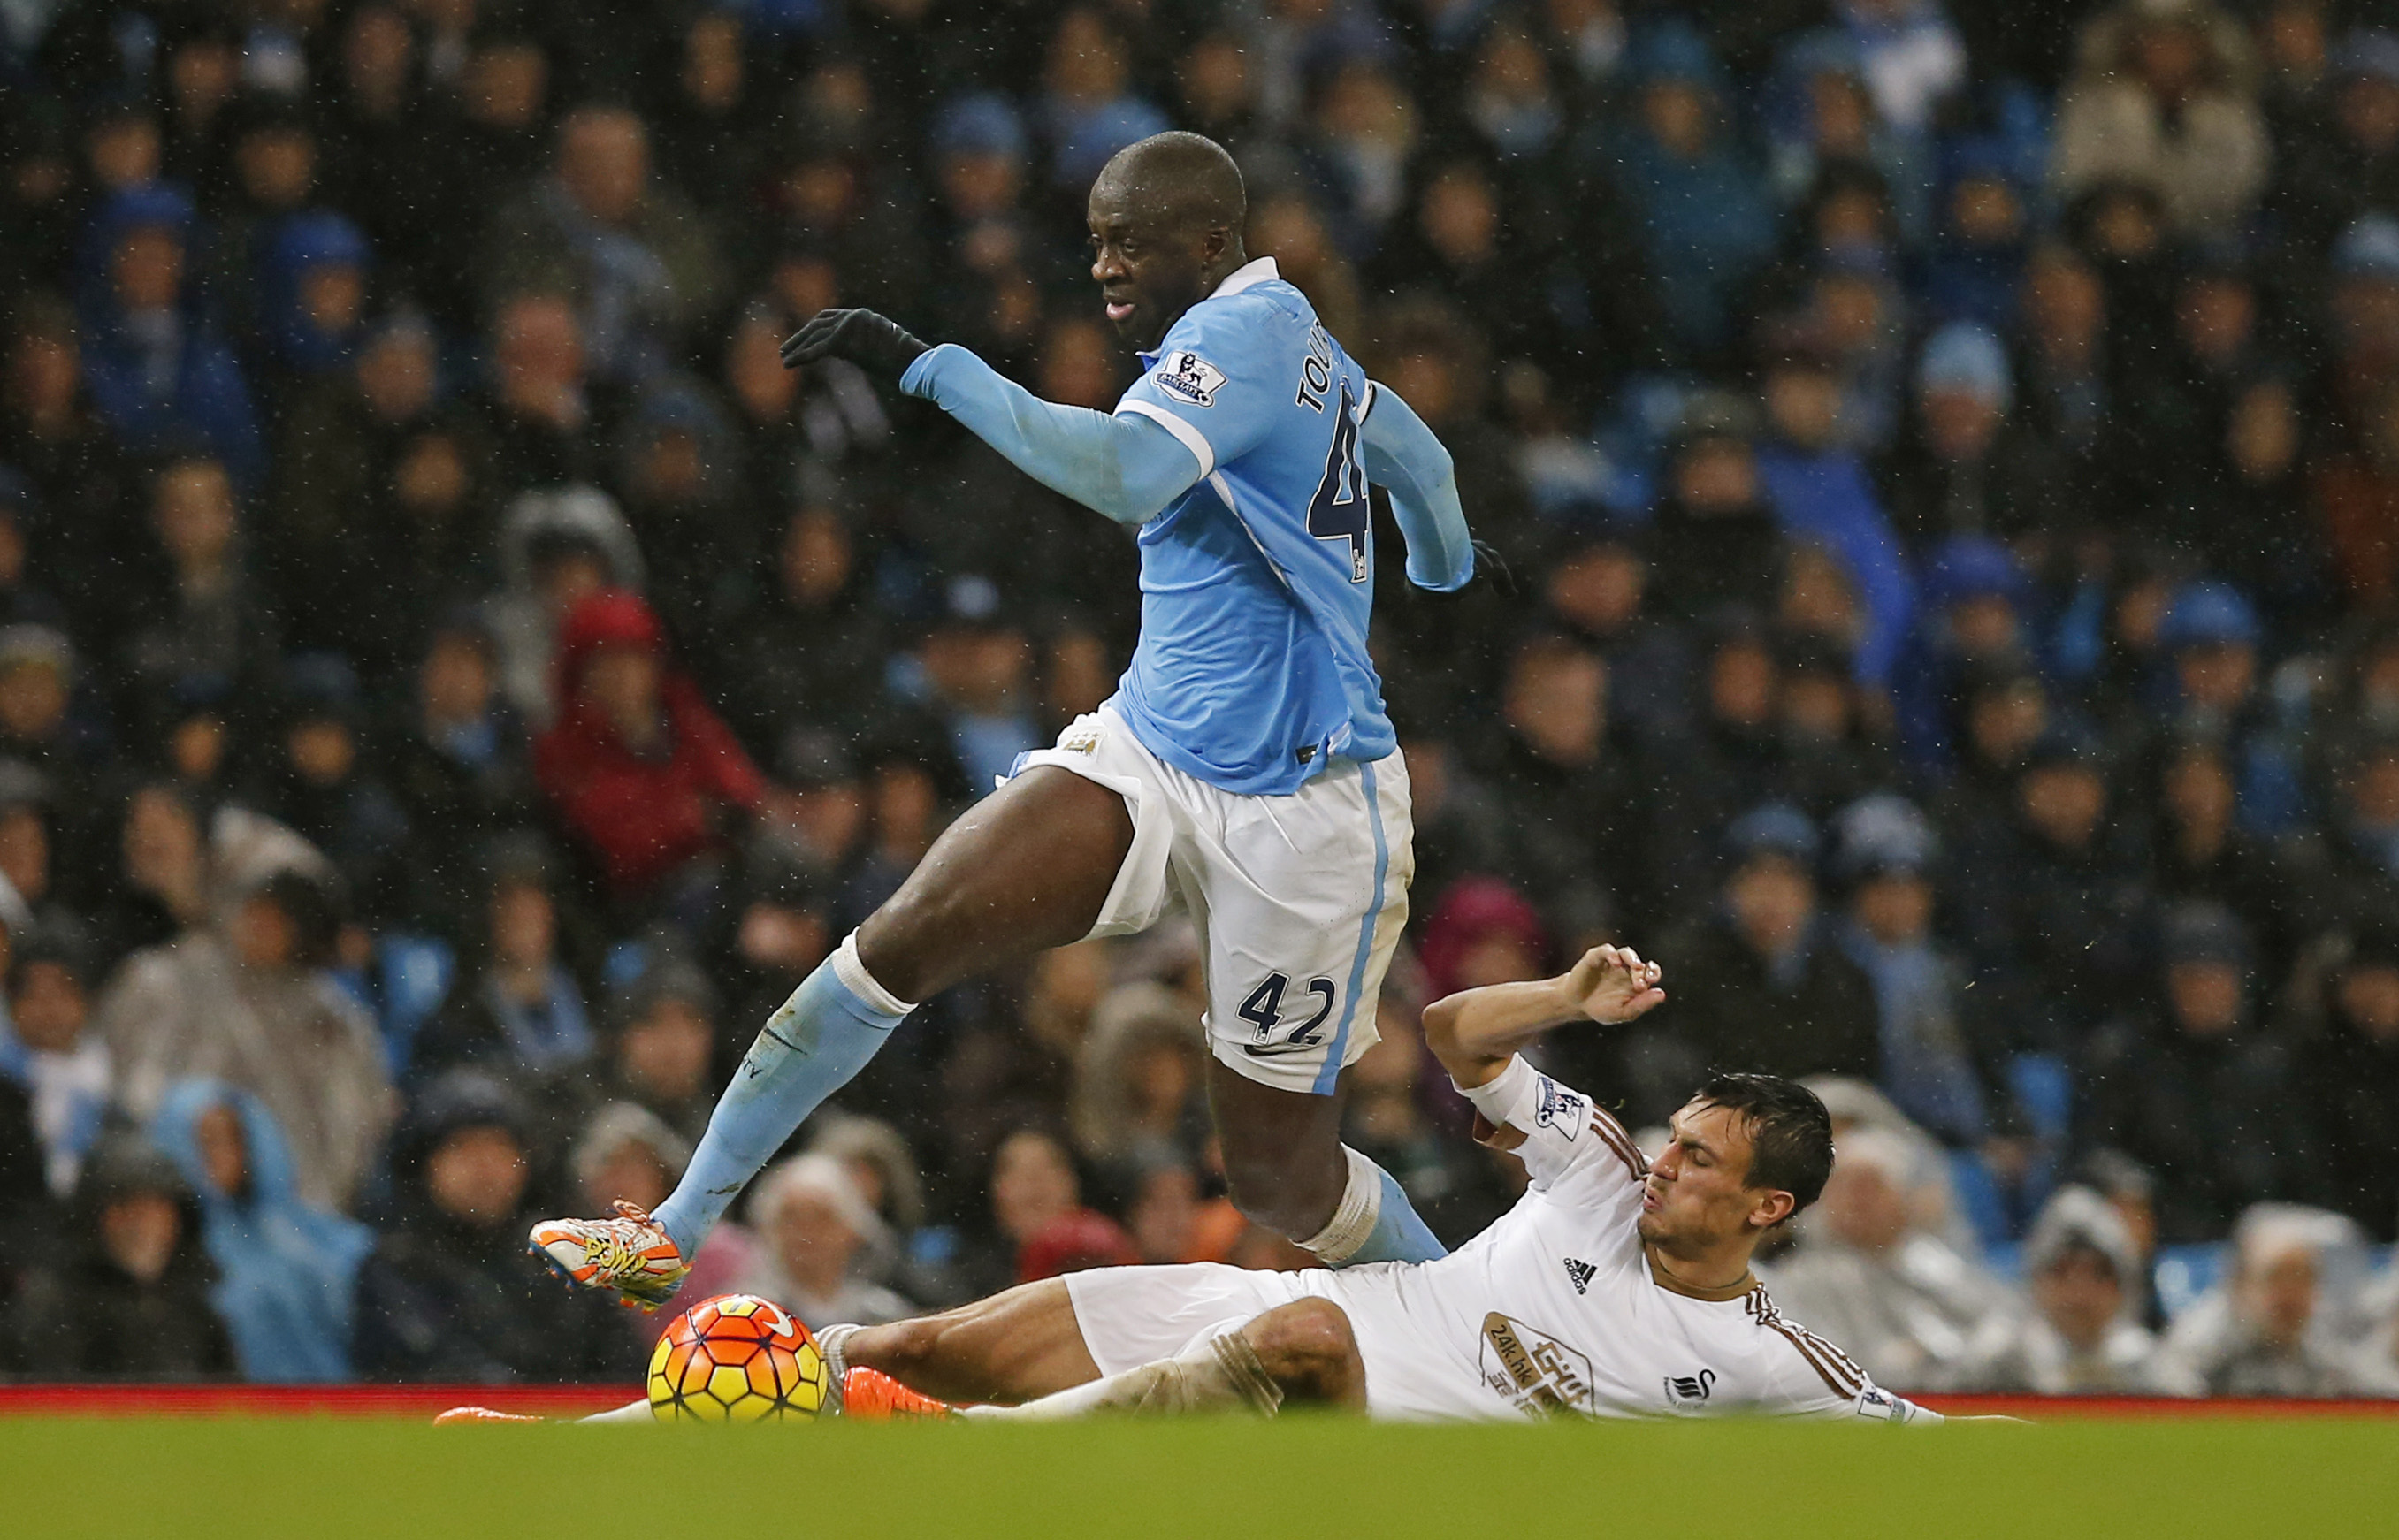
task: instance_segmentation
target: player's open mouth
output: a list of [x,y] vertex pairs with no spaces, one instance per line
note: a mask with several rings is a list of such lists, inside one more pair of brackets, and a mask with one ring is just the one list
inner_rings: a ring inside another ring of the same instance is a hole
[[1131,316],[1135,306],[1131,302],[1106,302],[1105,308],[1107,317],[1112,321],[1120,321]]
[[1645,1183],[1641,1204],[1642,1209],[1646,1212],[1654,1212],[1662,1208],[1662,1197],[1654,1186]]

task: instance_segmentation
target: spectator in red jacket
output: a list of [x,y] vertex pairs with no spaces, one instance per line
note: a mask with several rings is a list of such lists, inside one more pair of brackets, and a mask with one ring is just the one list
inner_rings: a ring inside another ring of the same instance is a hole
[[611,588],[593,593],[570,613],[561,633],[555,667],[560,719],[535,742],[535,767],[539,786],[598,860],[609,890],[621,900],[651,896],[696,858],[717,847],[736,815],[755,811],[767,790],[762,776],[687,675],[670,662],[663,628],[646,601],[632,591]]

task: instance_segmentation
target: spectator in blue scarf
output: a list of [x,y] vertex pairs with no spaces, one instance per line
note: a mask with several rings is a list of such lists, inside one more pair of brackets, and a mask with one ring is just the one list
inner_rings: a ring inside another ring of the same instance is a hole
[[1988,1133],[1986,1094],[1969,1041],[1963,1007],[1964,968],[1931,936],[1934,893],[1931,878],[1937,840],[1930,823],[1913,804],[1895,795],[1879,794],[1853,804],[1841,815],[1835,873],[1849,885],[1848,908],[1837,932],[1840,950],[1866,974],[1876,998],[1880,1060],[1877,1084],[1903,1111],[1951,1146],[1972,1148]]
[[342,1382],[350,1379],[349,1344],[356,1270],[374,1242],[365,1225],[302,1202],[294,1188],[292,1156],[280,1127],[259,1098],[215,1080],[184,1080],[169,1091],[151,1123],[151,1139],[171,1158],[200,1199],[203,1241],[219,1275],[210,1290],[210,1303],[224,1324],[244,1379],[267,1383]]

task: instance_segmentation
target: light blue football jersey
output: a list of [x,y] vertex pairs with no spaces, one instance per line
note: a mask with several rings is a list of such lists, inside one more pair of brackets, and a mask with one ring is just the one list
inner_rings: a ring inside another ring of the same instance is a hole
[[1374,588],[1373,534],[1360,428],[1376,387],[1319,321],[1310,304],[1265,257],[1246,264],[1175,322],[1115,410],[1159,422],[1200,460],[1201,480],[1139,531],[1143,620],[1137,650],[1120,683],[1116,705],[1138,738],[1160,758],[1200,779],[1240,794],[1290,794],[1336,756],[1368,762],[1388,756],[1397,744],[1367,644]]

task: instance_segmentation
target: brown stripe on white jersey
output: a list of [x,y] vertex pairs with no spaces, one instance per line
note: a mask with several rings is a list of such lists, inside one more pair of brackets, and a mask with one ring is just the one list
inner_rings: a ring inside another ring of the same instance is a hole
[[1762,1286],[1744,1298],[1745,1307],[1763,1327],[1783,1336],[1837,1395],[1852,1398],[1865,1388],[1866,1377],[1848,1357],[1813,1333],[1784,1320]]
[[1648,1172],[1647,1163],[1623,1125],[1599,1106],[1595,1101],[1589,1103],[1590,1128],[1626,1167],[1633,1181],[1642,1181]]

